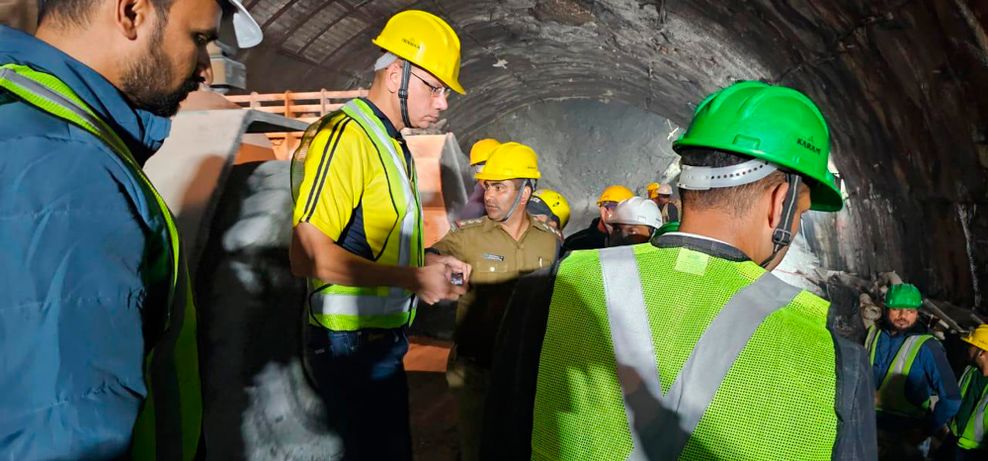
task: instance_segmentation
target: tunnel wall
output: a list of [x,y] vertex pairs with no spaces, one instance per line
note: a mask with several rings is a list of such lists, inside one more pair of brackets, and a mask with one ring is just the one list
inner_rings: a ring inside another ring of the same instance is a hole
[[572,212],[570,223],[564,231],[567,236],[586,227],[592,219],[600,216],[595,201],[604,187],[617,183],[627,186],[637,194],[644,196],[646,184],[666,178],[666,171],[678,157],[672,152],[669,134],[679,128],[666,119],[633,106],[617,103],[606,104],[593,100],[563,100],[531,105],[504,115],[475,131],[467,134],[462,147],[465,153],[478,138],[491,137],[503,141],[517,141],[531,146],[538,154],[542,177],[537,185],[541,188],[551,188],[561,193],[568,199]]
[[737,79],[762,79],[794,86],[816,99],[831,124],[834,161],[845,179],[850,201],[845,213],[812,217],[819,239],[809,243],[826,266],[867,274],[893,269],[928,293],[964,306],[985,305],[984,287],[988,287],[988,92],[981,90],[988,81],[988,4],[958,0],[847,0],[830,2],[755,0],[742,2],[613,0],[371,1],[332,12],[320,13],[340,2],[278,0],[247,3],[265,25],[267,43],[244,57],[250,69],[280,69],[275,75],[252,73],[248,85],[259,92],[368,86],[370,65],[379,53],[369,42],[392,12],[409,7],[429,10],[447,18],[461,36],[463,54],[462,81],[470,93],[451,102],[447,127],[465,139],[503,114],[556,99],[569,98],[619,102],[652,112],[685,127],[696,104],[706,94]]
[[975,19],[963,2],[913,1],[892,3],[877,2],[876,8],[855,10],[853,17],[830,2],[819,6],[820,10],[791,11],[783,17],[813,19],[818,29],[825,23],[840,33],[830,33],[824,47],[806,55],[778,75],[778,81],[801,88],[820,101],[830,120],[836,161],[844,176],[849,197],[846,213],[823,218],[823,227],[836,229],[836,233],[815,242],[827,265],[865,274],[895,269],[908,281],[916,282],[928,296],[951,300],[967,307],[987,307],[982,292],[988,280],[988,190],[985,179],[988,172],[985,139],[987,98],[978,88],[988,81],[988,43],[984,39],[984,18]]

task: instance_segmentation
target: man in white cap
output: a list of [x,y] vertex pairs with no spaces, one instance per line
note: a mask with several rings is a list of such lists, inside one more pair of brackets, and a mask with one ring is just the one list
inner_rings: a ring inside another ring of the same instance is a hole
[[668,184],[661,184],[653,182],[647,186],[648,198],[654,202],[660,209],[663,221],[666,223],[679,221],[679,210],[677,204],[672,201],[672,187]]
[[648,242],[658,228],[662,226],[663,221],[658,207],[653,201],[636,196],[619,202],[608,220],[611,230],[608,240],[608,247],[638,244]]
[[8,459],[194,459],[199,451],[202,419],[195,309],[173,216],[140,168],[170,133],[170,120],[187,94],[198,87],[209,64],[206,44],[219,37],[243,49],[259,44],[263,33],[237,0],[46,0],[40,8],[36,37],[0,25],[0,153],[0,214],[8,218],[0,231],[0,281],[0,453]]

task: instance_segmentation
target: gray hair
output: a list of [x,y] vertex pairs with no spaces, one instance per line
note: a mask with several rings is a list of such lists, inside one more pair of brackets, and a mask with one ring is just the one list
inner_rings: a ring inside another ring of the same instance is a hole
[[374,65],[374,71],[376,72],[385,69],[399,58],[391,52],[386,52],[377,59]]

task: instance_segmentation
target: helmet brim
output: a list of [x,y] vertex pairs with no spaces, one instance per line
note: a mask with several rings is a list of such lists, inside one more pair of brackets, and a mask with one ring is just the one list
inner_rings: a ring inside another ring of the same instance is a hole
[[426,67],[419,63],[415,58],[400,52],[396,52],[388,49],[381,45],[376,38],[371,40],[373,44],[384,50],[392,53],[399,58],[412,63],[414,65],[427,72],[455,92],[461,95],[466,95],[466,91],[458,81],[444,79],[436,75]]
[[972,337],[962,337],[961,340],[973,346],[985,351],[988,351],[988,344],[986,344],[981,342],[977,342],[976,343],[977,339]]

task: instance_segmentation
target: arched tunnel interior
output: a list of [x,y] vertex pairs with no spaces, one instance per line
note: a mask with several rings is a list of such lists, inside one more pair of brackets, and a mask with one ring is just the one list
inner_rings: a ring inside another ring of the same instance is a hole
[[[562,191],[575,210],[566,234],[584,228],[597,213],[594,201],[603,187],[620,182],[641,194],[650,181],[675,183],[680,170],[671,143],[688,125],[698,103],[710,92],[739,80],[758,80],[795,87],[816,101],[829,123],[832,171],[837,172],[846,201],[842,212],[804,214],[801,234],[784,267],[805,277],[813,272],[835,305],[842,297],[858,315],[858,294],[828,283],[828,275],[843,274],[863,284],[895,277],[916,284],[926,296],[958,316],[988,316],[988,75],[988,0],[495,0],[243,0],[266,34],[262,45],[232,56],[247,67],[245,92],[272,93],[368,88],[379,50],[370,42],[392,14],[405,9],[427,10],[447,20],[461,39],[463,96],[453,95],[433,133],[453,133],[463,153],[478,139],[490,137],[527,143],[539,153],[543,186]],[[322,406],[307,380],[298,353],[302,339],[304,282],[290,274],[287,257],[292,205],[286,161],[239,164],[229,174],[205,240],[195,281],[200,309],[206,453],[207,459],[339,459],[343,452],[339,437],[321,423]],[[417,459],[455,459],[455,418],[444,405],[443,374],[412,378],[412,426]],[[451,316],[436,314],[418,319],[420,334],[450,329]]]
[[[436,131],[454,133],[464,153],[481,137],[520,141],[537,149],[544,176],[540,184],[561,191],[572,203],[575,213],[567,234],[582,228],[596,213],[594,200],[604,185],[622,183],[641,193],[649,181],[675,181],[680,170],[670,144],[689,123],[696,105],[710,92],[738,80],[759,80],[798,88],[818,103],[830,126],[833,170],[838,174],[847,202],[842,212],[804,215],[799,251],[787,258],[787,269],[807,273],[803,263],[869,280],[889,271],[919,286],[926,296],[966,312],[988,314],[988,99],[988,2],[963,0],[817,1],[514,0],[470,1],[249,0],[245,3],[266,32],[264,44],[237,56],[247,67],[247,90],[261,92],[368,88],[379,51],[370,41],[393,13],[405,9],[424,9],[445,18],[460,35],[462,54],[461,80],[468,94],[453,97]],[[295,363],[280,368],[257,364],[248,391],[249,410],[229,423],[241,422],[243,439],[221,449],[257,459],[300,458],[340,445],[302,416],[318,413]],[[429,399],[440,399],[425,387],[412,390],[413,427],[417,426],[416,454],[425,459],[451,459],[455,454],[440,445],[453,438]],[[829,298],[848,297],[846,290],[830,289]],[[297,304],[279,299],[278,304],[295,313]],[[284,277],[286,273],[268,274],[266,279]],[[849,301],[859,308],[856,292]]]
[[810,215],[815,238],[807,242],[827,268],[865,274],[894,270],[930,295],[968,308],[985,307],[983,292],[988,285],[988,96],[981,90],[988,81],[988,4],[968,1],[742,1],[550,0],[460,1],[254,0],[245,3],[265,29],[265,43],[241,56],[248,69],[248,88],[256,92],[367,87],[378,51],[370,42],[389,16],[400,9],[426,9],[448,20],[461,37],[462,59],[461,80],[469,92],[452,100],[442,129],[455,133],[465,152],[480,137],[502,137],[530,144],[540,153],[547,172],[543,184],[563,191],[580,211],[570,232],[585,224],[598,191],[609,183],[624,183],[639,191],[650,181],[675,179],[672,132],[687,126],[697,103],[709,92],[737,80],[752,79],[796,87],[818,102],[830,125],[833,162],[843,181],[848,203],[843,213]]

